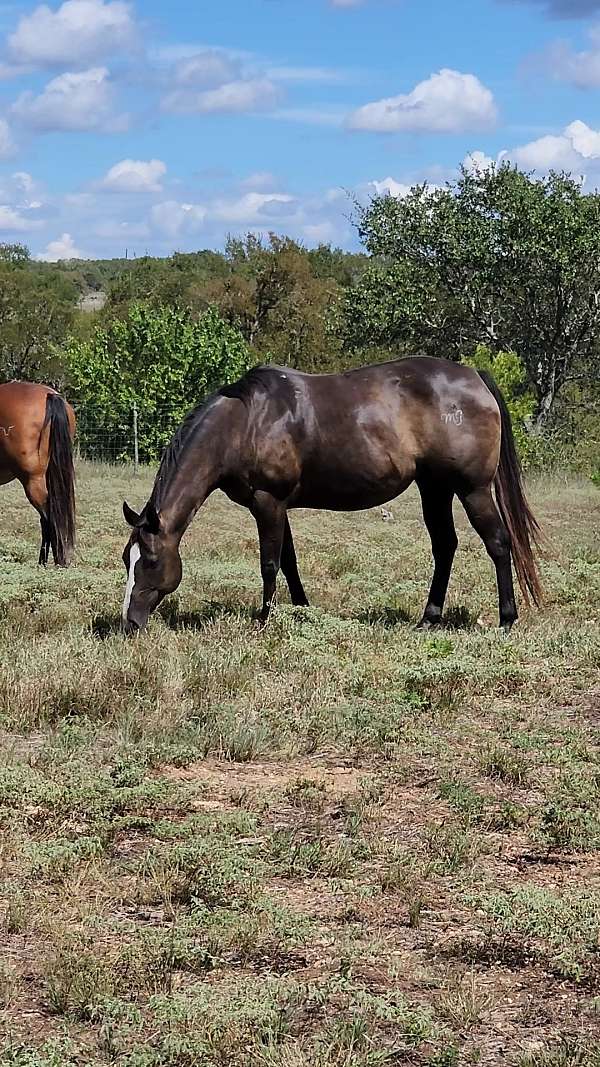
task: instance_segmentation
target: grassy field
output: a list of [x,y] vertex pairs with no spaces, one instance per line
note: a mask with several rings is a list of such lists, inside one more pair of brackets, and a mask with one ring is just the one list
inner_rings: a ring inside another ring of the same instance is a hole
[[392,506],[396,521],[383,523],[380,511],[354,515],[298,514],[292,519],[311,610],[292,609],[283,590],[277,613],[264,633],[252,625],[260,591],[255,530],[248,514],[216,496],[199,515],[185,540],[185,583],[139,640],[126,642],[117,631],[124,582],[122,500],[143,504],[151,476],[91,467],[79,471],[80,530],[77,566],[67,573],[39,571],[37,519],[15,486],[3,490],[0,602],[0,942],[0,1063],[28,1067],[115,1063],[128,1067],[254,1067],[364,1067],[380,1064],[588,1067],[600,1064],[600,492],[588,483],[545,479],[531,486],[531,496],[551,541],[543,572],[548,597],[541,613],[525,613],[509,640],[497,632],[494,576],[482,546],[460,516],[460,546],[451,587],[447,628],[426,635],[415,631],[431,573],[429,548],[413,491]]

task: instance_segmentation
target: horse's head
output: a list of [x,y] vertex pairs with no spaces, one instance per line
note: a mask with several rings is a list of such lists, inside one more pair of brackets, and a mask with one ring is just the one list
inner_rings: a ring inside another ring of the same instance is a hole
[[179,550],[179,539],[165,530],[160,515],[153,503],[149,502],[139,516],[124,502],[123,509],[125,519],[133,529],[123,554],[123,558],[128,577],[122,612],[123,627],[126,633],[133,634],[146,626],[149,617],[164,598],[179,586],[182,575],[182,565]]

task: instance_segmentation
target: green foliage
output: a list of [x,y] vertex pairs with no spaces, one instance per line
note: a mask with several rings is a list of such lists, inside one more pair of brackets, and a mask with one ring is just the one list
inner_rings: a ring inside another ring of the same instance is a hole
[[216,304],[227,321],[235,325],[264,358],[309,371],[334,370],[339,366],[338,342],[327,334],[325,323],[327,310],[339,290],[339,278],[344,276],[341,259],[342,254],[323,248],[311,254],[293,240],[270,233],[267,241],[250,233],[244,239],[230,239],[225,247],[226,273],[215,279],[206,291],[210,300]]
[[486,916],[489,926],[486,935],[494,937],[513,937],[523,950],[544,962],[547,969],[561,977],[580,982],[590,978],[596,981],[597,969],[598,934],[600,918],[600,899],[594,889],[560,890],[530,885],[492,893],[474,894],[471,903],[477,907],[478,914]]
[[461,359],[464,364],[478,369],[487,371],[493,376],[505,399],[510,412],[516,444],[523,465],[527,467],[534,461],[537,451],[537,442],[528,429],[534,414],[536,403],[534,394],[528,383],[527,375],[524,365],[516,353],[505,351],[495,353],[486,345],[478,345],[473,356]]
[[7,263],[13,265],[22,265],[31,263],[29,249],[25,246],[18,243],[6,243],[0,242],[0,263]]
[[600,323],[600,272],[597,266],[600,250],[600,195],[583,193],[580,183],[556,172],[537,180],[507,165],[496,168],[463,170],[457,182],[442,189],[415,186],[406,197],[379,196],[357,211],[357,229],[374,262],[358,284],[346,291],[338,316],[338,330],[346,347],[361,347],[372,342],[391,345],[410,344],[433,354],[459,358],[466,345],[489,344],[494,351],[515,351],[521,357],[536,398],[536,418],[541,424],[548,417],[562,388],[581,374],[592,375],[591,363],[597,356],[597,336]]
[[123,438],[124,450],[130,441],[134,404],[137,408],[141,461],[155,461],[186,414],[216,388],[239,378],[252,362],[250,351],[238,331],[223,322],[216,310],[210,309],[197,321],[190,313],[173,307],[154,308],[144,304],[133,304],[124,320],[114,319],[105,325],[98,324],[89,340],[69,339],[65,351],[70,396],[80,412],[79,433],[87,454],[102,455],[103,442]]
[[56,359],[55,344],[61,342],[73,321],[76,293],[71,283],[58,271],[30,261],[28,252],[23,246],[2,244],[0,248],[0,379],[5,381],[17,378],[55,382],[60,380],[61,372],[60,361]]

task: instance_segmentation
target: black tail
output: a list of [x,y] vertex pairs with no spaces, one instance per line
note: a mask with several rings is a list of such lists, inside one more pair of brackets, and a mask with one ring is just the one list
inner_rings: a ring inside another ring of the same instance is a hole
[[505,400],[493,377],[487,371],[479,371],[480,376],[498,404],[501,416],[501,445],[500,460],[494,484],[498,508],[510,535],[513,561],[521,590],[526,602],[533,601],[537,607],[542,600],[542,588],[535,553],[541,542],[541,529],[529,506],[524,491],[521,466],[515,445],[510,413]]
[[50,425],[49,452],[46,478],[48,493],[48,521],[50,526],[52,547],[55,563],[60,566],[69,566],[73,553],[75,541],[75,505],[73,448],[70,428],[65,401],[61,396],[55,393],[48,393],[44,427]]

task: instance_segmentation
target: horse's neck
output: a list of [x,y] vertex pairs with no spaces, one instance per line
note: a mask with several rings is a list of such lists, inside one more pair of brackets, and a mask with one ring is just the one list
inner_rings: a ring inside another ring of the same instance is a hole
[[160,511],[167,528],[182,536],[198,510],[213,490],[218,487],[223,475],[231,424],[227,409],[223,407],[217,410],[213,410],[201,420],[189,440],[184,446],[178,463],[163,494],[163,500]]

